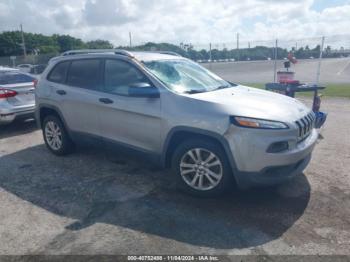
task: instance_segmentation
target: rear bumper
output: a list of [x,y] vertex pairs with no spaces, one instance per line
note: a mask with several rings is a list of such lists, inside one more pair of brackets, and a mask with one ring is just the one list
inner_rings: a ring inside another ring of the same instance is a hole
[[14,121],[15,119],[20,118],[34,117],[35,107],[35,105],[31,105],[27,106],[23,106],[10,109],[7,108],[5,109],[0,108],[0,124],[8,124]]

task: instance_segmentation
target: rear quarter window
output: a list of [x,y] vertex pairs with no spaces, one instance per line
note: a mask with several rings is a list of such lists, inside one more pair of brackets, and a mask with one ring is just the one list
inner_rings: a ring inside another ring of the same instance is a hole
[[65,61],[65,62],[58,63],[51,71],[48,76],[47,79],[49,81],[57,83],[64,83],[65,81],[69,65],[70,62],[69,61]]

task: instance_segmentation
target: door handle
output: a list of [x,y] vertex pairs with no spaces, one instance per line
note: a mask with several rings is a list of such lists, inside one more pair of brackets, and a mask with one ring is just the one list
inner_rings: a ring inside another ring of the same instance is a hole
[[100,98],[99,101],[105,104],[110,104],[114,103],[114,101],[108,98]]
[[58,90],[55,92],[59,95],[66,95],[66,91],[62,90]]

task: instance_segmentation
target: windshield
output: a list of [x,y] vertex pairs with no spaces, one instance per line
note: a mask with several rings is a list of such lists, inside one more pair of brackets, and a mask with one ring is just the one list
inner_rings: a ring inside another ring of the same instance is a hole
[[231,84],[208,70],[195,63],[184,59],[179,60],[169,60],[147,61],[143,63],[152,73],[172,90],[179,93],[193,93],[206,92],[228,87],[232,86]]

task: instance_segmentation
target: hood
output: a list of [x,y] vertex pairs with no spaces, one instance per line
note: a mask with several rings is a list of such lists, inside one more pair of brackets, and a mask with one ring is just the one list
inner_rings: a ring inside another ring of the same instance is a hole
[[294,121],[303,117],[311,111],[304,104],[293,98],[276,93],[255,88],[240,85],[233,87],[215,91],[195,94],[191,95],[193,98],[204,101],[214,103],[221,107],[223,107],[225,111],[231,115],[242,116],[265,119],[281,121]]

